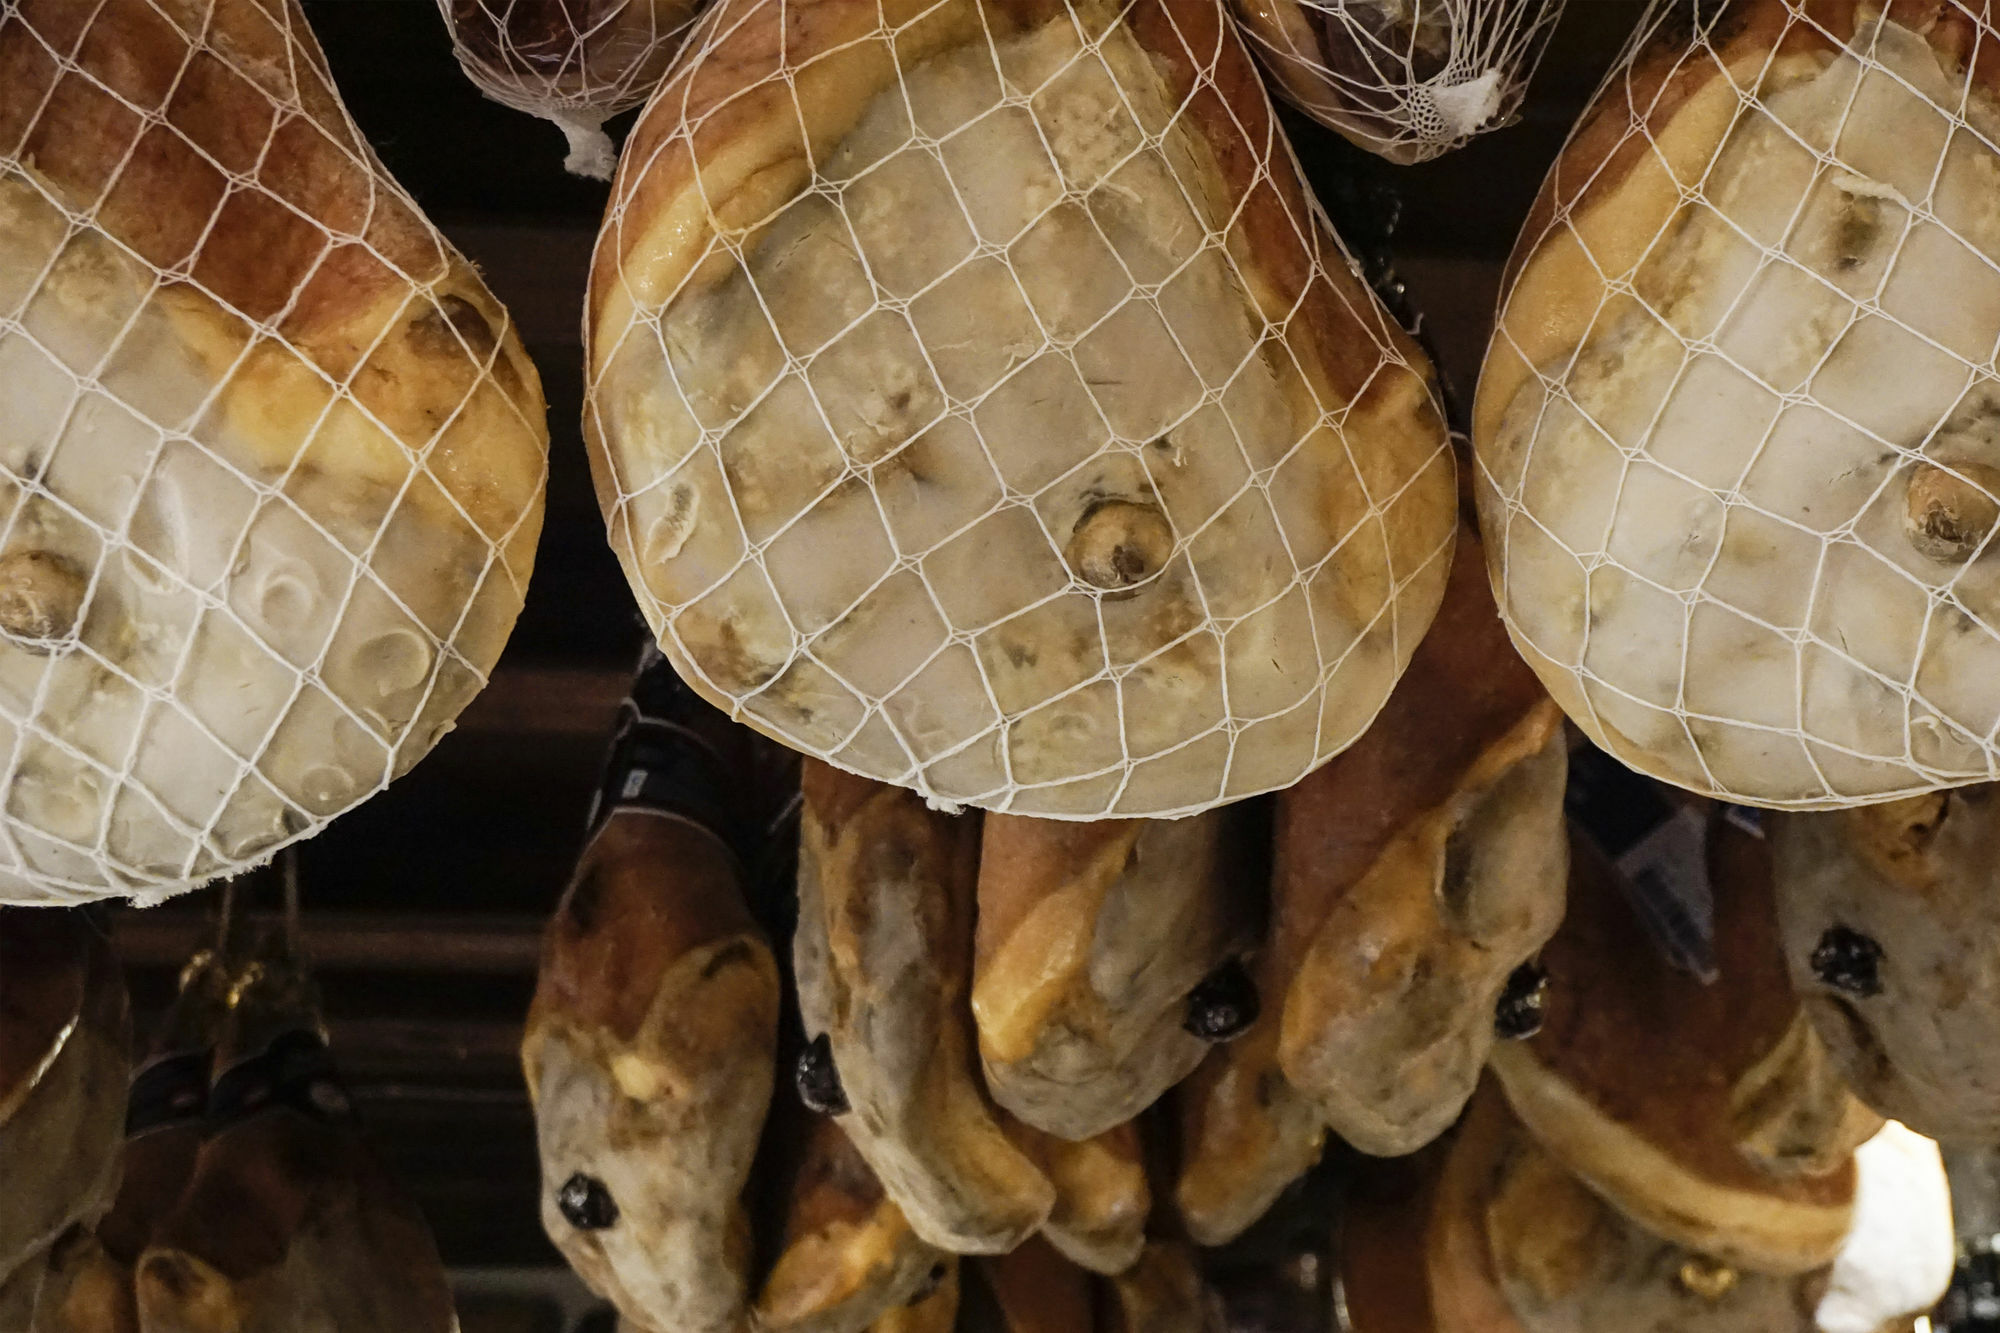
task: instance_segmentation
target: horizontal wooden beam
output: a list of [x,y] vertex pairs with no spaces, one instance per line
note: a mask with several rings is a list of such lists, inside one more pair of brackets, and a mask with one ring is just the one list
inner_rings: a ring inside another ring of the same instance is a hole
[[[534,975],[539,962],[543,919],[514,914],[452,915],[418,913],[365,913],[311,910],[302,916],[300,927],[304,950],[316,972],[369,971],[458,975]],[[119,913],[113,937],[115,951],[126,966],[178,968],[212,941],[214,924],[207,913],[166,908]],[[276,927],[281,919],[277,913],[259,912],[248,915],[253,928]]]

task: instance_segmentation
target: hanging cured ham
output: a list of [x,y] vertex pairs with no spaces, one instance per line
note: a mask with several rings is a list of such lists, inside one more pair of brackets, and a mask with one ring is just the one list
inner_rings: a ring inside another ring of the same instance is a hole
[[573,173],[608,181],[616,162],[615,148],[602,127],[605,121],[644,102],[665,74],[699,7],[698,0],[439,0],[462,69],[487,96],[506,106],[547,119],[563,131],[570,147],[564,166]]
[[1306,195],[1250,61],[1214,0],[1056,6],[1033,0],[727,0],[649,107],[629,142],[594,261],[589,301],[587,434],[610,537],[650,624],[695,689],[795,749],[941,802],[1071,819],[1178,814],[1290,784],[1357,737],[1382,704],[1437,606],[1453,534],[1451,463],[1422,355],[1369,294]]
[[744,1196],[774,1086],[780,980],[771,946],[750,910],[746,877],[758,807],[749,735],[686,691],[656,652],[649,652],[625,703],[585,851],[547,931],[537,989],[521,1051],[535,1112],[542,1168],[544,1228],[585,1282],[636,1325],[688,1333],[733,1333],[749,1315],[753,1242]]
[[1514,1112],[1559,1164],[1643,1228],[1744,1270],[1792,1277],[1831,1262],[1852,1224],[1855,1186],[1851,1152],[1881,1126],[1842,1083],[1790,986],[1779,938],[1768,847],[1720,816],[1710,823],[1706,861],[1714,900],[1714,951],[1719,979],[1711,986],[1674,964],[1654,943],[1602,854],[1584,838],[1572,840],[1572,890],[1563,924],[1542,955],[1549,977],[1544,1026],[1533,1038],[1495,1048],[1490,1064]]
[[1793,807],[1847,806],[1995,776],[2000,769],[2000,604],[1994,346],[2000,338],[2000,224],[1989,205],[1999,169],[2000,83],[1989,54],[1998,35],[1985,6],[1729,0],[1688,19],[1683,5],[1656,3],[1627,60],[1607,81],[1549,176],[1515,251],[1509,288],[1479,386],[1473,431],[1489,560],[1514,641],[1565,709],[1602,749],[1658,778],[1746,803]]
[[798,923],[794,952],[800,1008],[810,1046],[799,1079],[821,1105],[838,1112],[858,1147],[919,1236],[937,1247],[968,1255],[1009,1252],[1043,1226],[1056,1202],[1055,1188],[1029,1153],[1011,1140],[980,1079],[967,994],[972,957],[979,826],[977,817],[935,813],[912,793],[809,761],[804,768]]
[[30,1333],[141,1333],[134,1278],[139,1259],[188,1187],[209,1128],[207,1118],[215,1054],[228,1029],[231,992],[252,961],[244,918],[234,910],[235,885],[223,886],[222,927],[213,946],[197,953],[183,968],[176,997],[146,1056],[135,1065],[126,1101],[118,1186],[108,1211],[94,1226],[73,1228],[52,1250],[40,1283]]
[[1339,1302],[1351,1333],[1865,1333],[1912,1333],[1914,1316],[1931,1308],[1949,1278],[1950,1220],[1936,1146],[1894,1125],[1855,1153],[1859,1187],[1855,1220],[1829,1265],[1784,1277],[1740,1269],[1714,1255],[1653,1235],[1621,1214],[1572,1175],[1513,1118],[1490,1085],[1476,1097],[1464,1126],[1443,1150],[1369,1174],[1349,1199],[1335,1257]]
[[207,1133],[182,1196],[155,1228],[136,1268],[136,1301],[143,1333],[203,1333],[219,1327],[242,1333],[289,1333],[301,1329],[395,1329],[402,1333],[450,1333],[458,1326],[445,1272],[427,1222],[362,1142],[352,1102],[327,1047],[316,987],[298,955],[295,901],[286,926],[272,929],[236,982],[228,1025],[217,1045],[214,1080],[204,1118]]
[[1429,160],[1514,120],[1549,36],[1562,12],[1563,0],[1232,0],[1232,5],[1281,96],[1359,146],[1402,165]]
[[1187,1142],[1177,1190],[1182,1216],[1195,1239],[1215,1245],[1236,1237],[1315,1161],[1328,1126],[1368,1153],[1412,1152],[1448,1127],[1469,1097],[1497,1034],[1522,1035],[1537,991],[1528,964],[1562,918],[1567,858],[1562,802],[1566,761],[1560,713],[1508,647],[1493,609],[1475,537],[1463,533],[1440,617],[1381,716],[1360,742],[1277,800],[1270,939],[1256,961],[1261,1015],[1241,1040],[1215,1051],[1182,1092]]
[[774,1128],[789,1139],[778,1147],[793,1157],[790,1187],[778,1226],[778,1255],[758,1294],[755,1310],[756,1327],[774,1333],[860,1333],[885,1315],[924,1299],[946,1278],[947,1256],[919,1239],[835,1118],[798,1111],[796,1101],[781,1093],[773,1114]]
[[0,438],[0,734],[8,834],[0,843],[0,901],[49,902],[117,894],[153,899],[262,860],[380,788],[422,758],[485,681],[520,607],[540,524],[546,441],[540,385],[501,306],[383,170],[343,109],[296,0],[114,0],[10,5],[0,20],[0,389],[8,419]]
[[1083,1141],[1071,1141],[1016,1123],[1007,1126],[1011,1137],[1038,1163],[1054,1189],[1054,1202],[1040,1233],[1066,1260],[1091,1272],[1113,1277],[1128,1271],[1141,1256],[1153,1200],[1144,1157],[1144,1142],[1138,1123],[1127,1122]]
[[1868,1105],[1926,1135],[1952,1142],[1990,1142],[2000,1131],[2000,1079],[1978,1053],[2000,1038],[2000,966],[1994,961],[1995,933],[1987,924],[2000,905],[1994,893],[1997,789],[1984,784],[1841,812],[1783,815],[1770,824],[1786,960],[1806,1011],[1841,1075]]
[[129,1066],[129,1022],[125,989],[99,925],[77,911],[0,908],[0,1182],[0,1328],[26,1329],[55,1248],[75,1226],[93,1224],[110,1206],[119,1179],[118,1149]]
[[972,1006],[987,1085],[998,1103],[1027,1123],[1066,1140],[1085,1140],[1130,1121],[1194,1068],[1212,1043],[1241,1031],[1254,998],[1238,957],[1251,945],[1257,889],[1243,869],[1261,865],[1235,812],[1214,811],[1179,821],[1120,820],[1078,824],[995,814],[985,818],[980,851]]

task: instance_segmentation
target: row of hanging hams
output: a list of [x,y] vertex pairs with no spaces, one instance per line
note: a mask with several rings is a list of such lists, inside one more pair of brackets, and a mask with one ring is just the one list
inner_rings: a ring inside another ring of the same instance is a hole
[[[615,546],[667,651],[705,694],[793,746],[938,800],[1038,816],[1178,815],[1295,782],[1364,734],[1435,613],[1452,542],[1447,455],[1423,403],[1428,366],[1354,282],[1247,97],[1248,69],[1214,15],[984,16],[950,36],[950,10],[866,36],[871,15],[776,45],[778,9],[749,0],[714,11],[713,37],[675,71],[635,131],[597,254],[590,304],[590,435]],[[1782,808],[1859,805],[1995,777],[1987,546],[1996,520],[1989,438],[2000,285],[1983,187],[1995,165],[1990,19],[1969,6],[1737,0],[1716,10],[1658,4],[1552,170],[1519,245],[1473,418],[1474,472],[1492,577],[1514,642],[1563,708],[1603,748],[1635,767],[1707,795]],[[995,211],[986,172],[1047,184],[1020,212]],[[880,190],[911,228],[881,235]],[[950,331],[975,310],[980,337]]]
[[[668,654],[705,698],[799,750],[938,802],[1061,819],[1181,816],[1296,783],[1366,734],[1438,613],[1455,540],[1450,453],[1427,359],[1366,288],[1302,182],[1243,37],[1213,0],[1094,5],[962,0],[905,12],[835,0],[728,0],[662,63],[679,19],[649,6],[468,2],[449,9],[474,67],[519,64],[630,90],[661,70],[614,182],[587,296],[587,438],[612,545]],[[163,895],[254,863],[376,791],[426,753],[489,674],[520,604],[538,528],[547,434],[536,376],[498,303],[379,165],[343,108],[295,0],[125,0],[86,9],[34,0],[0,22],[0,383],[14,407],[3,464],[12,501],[0,543],[0,712],[8,742],[4,893],[20,902]],[[1608,753],[1700,793],[1783,807],[1867,804],[1994,778],[1985,548],[2000,505],[1983,481],[1998,290],[1979,188],[1996,160],[1986,17],[1943,0],[1864,11],[1843,0],[1740,0],[1692,15],[1660,0],[1559,159],[1520,243],[1471,430],[1486,552],[1510,637],[1566,712]],[[1447,49],[1481,9],[1447,1],[1347,20],[1386,49]]]
[[[1843,827],[1850,815],[1747,816],[1675,796],[1590,754],[1660,806],[1684,883],[1661,888],[1623,852],[1671,843],[1566,820],[1563,781],[1571,743],[1528,669],[1505,653],[1474,539],[1462,543],[1445,613],[1370,735],[1304,784],[1272,800],[1172,821],[1071,822],[933,810],[913,793],[807,760],[795,786],[785,755],[705,706],[651,653],[622,721],[584,860],[551,924],[524,1055],[541,1133],[545,1226],[584,1277],[641,1328],[865,1330],[939,1297],[937,1272],[986,1274],[999,1254],[1074,1269],[1089,1310],[1171,1261],[1175,1328],[1219,1328],[1212,1255],[1257,1224],[1336,1142],[1387,1164],[1357,1167],[1325,1253],[1358,1333],[1535,1333],[1608,1328],[1870,1332],[1905,1328],[1944,1291],[1954,1260],[1951,1208],[1936,1145],[1882,1111],[1952,1139],[1982,1090],[1968,1058],[1946,1077],[1892,1025],[1939,995],[1918,941],[1942,924],[1885,929],[1820,892],[1834,859],[1795,851],[1798,829]],[[1985,862],[1966,856],[1939,875],[1980,883]],[[1931,1078],[1928,1097],[1895,1098],[1906,1078]],[[1483,690],[1456,686],[1497,661]]]
[[256,939],[239,923],[187,964],[177,998],[139,1060],[135,1060],[125,990],[98,917],[76,910],[0,909],[0,1198],[0,1328],[9,1333],[294,1333],[305,1328],[364,1333],[450,1333],[457,1325],[445,1272],[428,1225],[362,1143],[353,1104],[328,1049],[316,993],[289,929]]
[[[1362,147],[1398,163],[1424,161],[1513,121],[1561,8],[1561,0],[1436,0],[1335,3],[1330,0],[1233,0],[1231,8],[1279,97]],[[490,99],[550,121],[563,131],[571,149],[564,165],[573,173],[609,180],[617,156],[603,123],[643,103],[686,46],[700,47],[691,30],[703,7],[697,0],[439,0],[462,69]]]

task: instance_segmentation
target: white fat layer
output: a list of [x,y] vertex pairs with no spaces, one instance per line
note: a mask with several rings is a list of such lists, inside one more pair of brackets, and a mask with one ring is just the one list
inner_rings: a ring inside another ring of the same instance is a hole
[[1892,1121],[1856,1152],[1857,1186],[1854,1226],[1832,1269],[1828,1287],[1815,1313],[1821,1333],[1875,1333],[1890,1323],[1933,1308],[1946,1292],[1954,1270],[1955,1248],[1949,1189],[1937,1144]]
[[[717,252],[650,327],[635,323],[608,361],[596,397],[617,456],[638,570],[702,674],[791,741],[860,771],[922,783],[939,798],[988,802],[1011,788],[1075,781],[1038,808],[1058,813],[1109,809],[1131,764],[1193,744],[1175,763],[1246,791],[1293,781],[1315,762],[1322,732],[1356,731],[1381,700],[1372,676],[1322,720],[1318,693],[1343,661],[1361,675],[1380,650],[1364,633],[1383,611],[1380,528],[1342,441],[1240,275],[1218,173],[1175,114],[1148,56],[1119,24],[1086,47],[1071,20],[955,49],[907,71],[872,103],[805,191],[754,236],[740,263]],[[1165,565],[1135,589],[1102,599],[1073,579],[1062,552],[1080,520],[1106,499],[1159,509],[1175,538]],[[1224,731],[1228,718],[1273,720],[1249,745]]]
[[458,626],[512,613],[487,604],[468,616],[492,549],[468,524],[447,532],[417,499],[438,490],[427,478],[369,475],[380,460],[409,477],[419,460],[343,395],[302,419],[309,436],[270,438],[288,428],[285,403],[264,403],[204,358],[191,336],[226,342],[235,318],[184,287],[174,290],[95,230],[74,230],[32,180],[0,170],[0,536],[0,552],[42,552],[67,562],[88,589],[74,627],[51,642],[0,635],[0,780],[6,828],[0,836],[0,900],[44,901],[46,878],[148,898],[251,862],[374,791],[426,752],[478,683],[470,666],[439,648]]
[[[1711,168],[1630,278],[1632,294],[1610,295],[1580,350],[1537,368],[1560,395],[1530,383],[1513,401],[1485,459],[1507,502],[1505,608],[1518,635],[1577,682],[1560,687],[1620,750],[1677,781],[1773,803],[1824,803],[1992,775],[2000,706],[2000,542],[1965,565],[1926,559],[1905,535],[1905,487],[1917,462],[2000,464],[2000,386],[1990,370],[2000,322],[2000,164],[1991,146],[2000,116],[1914,33],[1889,22],[1863,26],[1850,51],[1808,70],[1791,65],[1741,115]],[[1954,126],[1948,110],[1964,104],[1974,127]]]

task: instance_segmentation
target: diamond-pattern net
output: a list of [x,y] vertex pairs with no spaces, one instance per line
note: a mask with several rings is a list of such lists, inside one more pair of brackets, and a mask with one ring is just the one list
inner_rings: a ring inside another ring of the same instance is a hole
[[460,66],[488,97],[506,106],[552,121],[565,134],[570,149],[564,165],[573,174],[609,180],[617,154],[602,126],[607,119],[643,103],[659,83],[682,44],[701,0],[436,0],[450,30]]
[[539,526],[547,449],[539,384],[500,307],[382,170],[343,109],[295,0],[7,0],[0,4],[0,479],[0,902],[65,902],[119,894],[150,900],[264,859],[380,788],[423,755],[485,680],[520,606]]
[[1984,6],[1891,3],[1884,15],[1843,0],[1736,0],[1691,14],[1684,4],[1656,5],[1553,171],[1521,243],[1480,388],[1475,425],[1482,526],[1514,639],[1567,710],[1602,746],[1629,763],[1693,789],[1769,806],[1835,806],[2000,776],[2000,563],[1992,538],[2000,500],[2000,387],[1993,358],[2000,335],[2000,49]]
[[1040,0],[729,0],[708,14],[628,143],[592,274],[587,431],[611,535],[644,609],[678,667],[711,699],[791,746],[945,802],[1073,818],[1180,813],[1291,783],[1356,737],[1379,707],[1437,606],[1454,530],[1453,474],[1424,359],[1369,293],[1306,193],[1248,55],[1215,0],[1138,0],[1126,5]]
[[1426,161],[1513,121],[1565,0],[1230,0],[1279,93],[1298,108],[1360,146],[1400,164]]

